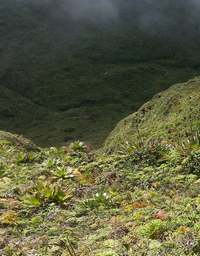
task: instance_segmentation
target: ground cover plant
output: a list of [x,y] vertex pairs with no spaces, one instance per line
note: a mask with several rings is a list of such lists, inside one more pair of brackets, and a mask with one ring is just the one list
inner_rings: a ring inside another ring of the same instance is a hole
[[[88,255],[101,256],[161,256],[184,256],[188,255],[195,256],[200,255],[200,197],[199,189],[200,183],[200,160],[199,91],[199,77],[186,83],[174,86],[161,94],[157,95],[137,112],[121,122],[107,140],[104,147],[95,151],[92,146],[79,141],[60,147],[41,148],[22,136],[0,131],[0,255],[5,256],[57,256],[84,256]],[[158,122],[160,129],[155,133],[154,125]],[[170,109],[165,109],[165,102],[171,102]],[[168,132],[170,121],[174,124],[172,131]],[[138,115],[142,121],[136,123]]]
[[9,256],[22,255],[94,255],[99,256],[144,255],[200,255],[200,202],[199,187],[200,183],[199,162],[200,146],[198,141],[190,141],[184,152],[181,145],[175,144],[167,144],[156,141],[116,153],[111,155],[95,153],[84,143],[76,142],[69,147],[42,149],[33,146],[28,149],[22,138],[18,138],[21,144],[14,142],[8,135],[1,137],[0,146],[0,235],[0,249],[1,255]]
[[198,77],[200,69],[200,27],[199,16],[200,6],[198,1],[161,0],[95,0],[0,0],[0,178],[0,256],[200,256],[200,77]]

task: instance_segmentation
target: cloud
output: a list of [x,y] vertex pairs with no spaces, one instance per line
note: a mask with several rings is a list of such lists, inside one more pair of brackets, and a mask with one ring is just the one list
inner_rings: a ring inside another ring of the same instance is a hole
[[117,4],[110,0],[64,0],[63,3],[62,7],[66,10],[71,17],[71,18],[75,20],[82,19],[87,19],[91,20],[95,22],[97,20],[99,21],[110,20],[118,18],[119,12],[119,10]]
[[200,24],[199,14],[200,8],[200,0],[126,0],[12,0],[14,1],[18,1],[26,3],[32,3],[32,5],[38,5],[49,10],[53,15],[61,17],[67,17],[74,21],[87,20],[94,23],[119,20],[130,20],[141,28],[151,31],[160,28],[165,28],[178,24],[182,22],[190,24]]

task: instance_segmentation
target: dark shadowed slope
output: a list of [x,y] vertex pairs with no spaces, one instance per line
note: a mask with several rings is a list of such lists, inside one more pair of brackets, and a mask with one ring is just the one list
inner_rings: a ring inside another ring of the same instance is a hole
[[[65,8],[61,10],[60,5],[46,4],[42,2],[3,0],[0,5],[0,51],[1,55],[0,62],[0,79],[1,83],[0,108],[1,128],[10,131],[22,133],[31,138],[40,145],[56,145],[65,143],[75,139],[83,140],[97,145],[101,144],[104,139],[119,120],[134,111],[156,93],[177,82],[181,82],[199,74],[200,58],[198,23],[193,26],[189,20],[190,15],[183,11],[176,13],[176,9],[167,7],[168,12],[177,22],[158,23],[163,26],[155,26],[153,21],[151,28],[147,28],[137,19],[132,17],[142,17],[144,6],[137,15],[130,6],[121,8],[120,19],[99,22],[86,18],[73,20],[65,13]],[[150,18],[151,10],[148,15]],[[7,94],[9,89],[9,98]]]

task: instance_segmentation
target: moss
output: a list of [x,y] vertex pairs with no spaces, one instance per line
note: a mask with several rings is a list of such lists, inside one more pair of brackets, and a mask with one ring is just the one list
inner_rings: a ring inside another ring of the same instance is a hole
[[167,229],[167,223],[162,221],[163,220],[154,220],[150,222],[139,228],[137,231],[139,235],[152,239],[159,239],[164,233]]
[[[121,121],[107,139],[105,143],[105,150],[110,151],[124,149],[126,144],[129,145],[144,145],[152,140],[160,140],[170,144],[170,143],[181,144],[184,146],[196,132],[199,132],[200,128],[199,118],[200,116],[200,78],[196,78],[185,83],[173,86],[169,89],[162,93],[157,94],[154,98],[142,106],[138,111]],[[198,137],[197,142],[198,144]]]
[[95,256],[119,256],[119,254],[118,254],[114,251],[111,249],[106,249],[106,250],[95,254]]
[[[197,132],[192,129],[189,133],[184,133],[183,141],[178,139],[178,135],[173,132],[174,140],[160,140],[159,136],[153,141],[133,144],[124,142],[116,149],[123,148],[123,150],[113,150],[113,154],[92,151],[89,145],[77,141],[68,146],[45,148],[38,148],[24,137],[0,131],[0,255],[27,255],[31,254],[44,256],[57,255],[89,255],[108,256],[129,255],[133,256],[150,255],[185,255],[197,256],[199,252],[199,225],[200,213],[199,205],[200,201],[199,190],[199,155],[200,145]],[[199,98],[198,84],[196,80],[183,85],[175,86],[160,97],[154,98],[152,112],[162,114],[165,109],[165,105],[160,106],[160,100],[168,102],[168,96],[177,89],[177,95],[184,95],[185,102],[173,105],[166,116],[176,122],[175,115],[179,126],[179,132],[185,132],[187,124],[180,123],[179,116],[174,114],[181,105],[183,113],[189,113],[188,103],[193,106],[190,96]],[[199,102],[197,102],[192,112],[192,117],[188,117],[194,124],[198,124]],[[146,119],[153,117],[151,112],[143,119],[150,126],[151,122]],[[191,94],[186,98],[186,92]],[[165,135],[165,129],[161,132]],[[163,121],[162,115],[159,120]]]

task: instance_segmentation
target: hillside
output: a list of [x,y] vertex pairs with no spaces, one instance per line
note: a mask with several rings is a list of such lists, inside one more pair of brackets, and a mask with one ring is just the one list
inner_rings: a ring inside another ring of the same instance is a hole
[[[107,142],[112,150],[114,143],[118,143],[118,150],[111,154],[91,151],[91,147],[78,141],[66,146],[58,148],[53,147],[44,149],[39,148],[30,141],[22,137],[8,133],[0,132],[0,255],[5,256],[29,255],[38,256],[74,256],[78,255],[111,256],[139,256],[143,255],[164,256],[198,256],[200,252],[200,199],[199,195],[200,175],[200,136],[199,132],[200,88],[200,79],[196,78],[184,84],[179,84],[156,96],[136,113],[120,123]],[[134,125],[136,116],[144,118],[138,125],[142,138],[154,138],[147,142],[138,143],[135,137]],[[121,136],[121,129],[128,121],[129,125],[125,126],[123,136],[120,142],[117,136]],[[173,131],[168,141],[168,132],[167,121]],[[143,137],[142,124],[149,130]],[[178,134],[184,134],[184,143],[179,139]],[[154,125],[157,125],[157,131],[155,135]],[[191,128],[190,133],[186,133],[187,128]],[[131,139],[127,142],[128,138],[134,138],[133,145]]]
[[132,145],[136,146],[140,144],[147,143],[152,140],[161,140],[167,143],[187,143],[186,137],[193,136],[195,131],[197,131],[200,125],[200,78],[198,77],[182,84],[178,84],[171,87],[167,90],[154,96],[152,100],[143,105],[140,109],[120,122],[105,142],[105,149],[109,151],[116,150],[120,150],[120,148],[126,141],[127,146]]
[[[20,133],[32,139],[39,145],[44,146],[65,144],[77,139],[83,140],[96,146],[101,144],[119,120],[136,110],[156,93],[167,88],[173,83],[182,82],[199,74],[200,61],[199,34],[199,27],[198,19],[191,24],[190,15],[186,8],[177,14],[171,4],[164,10],[174,21],[165,23],[167,27],[156,24],[150,28],[141,27],[136,19],[138,12],[132,13],[133,7],[129,8],[130,1],[124,6],[120,19],[109,21],[95,22],[87,18],[75,20],[70,18],[64,11],[60,9],[61,0],[56,1],[56,5],[51,1],[36,1],[2,0],[0,7],[0,51],[1,55],[0,62],[0,79],[1,83],[0,106],[0,128],[8,131]],[[7,99],[5,103],[5,94]]]

